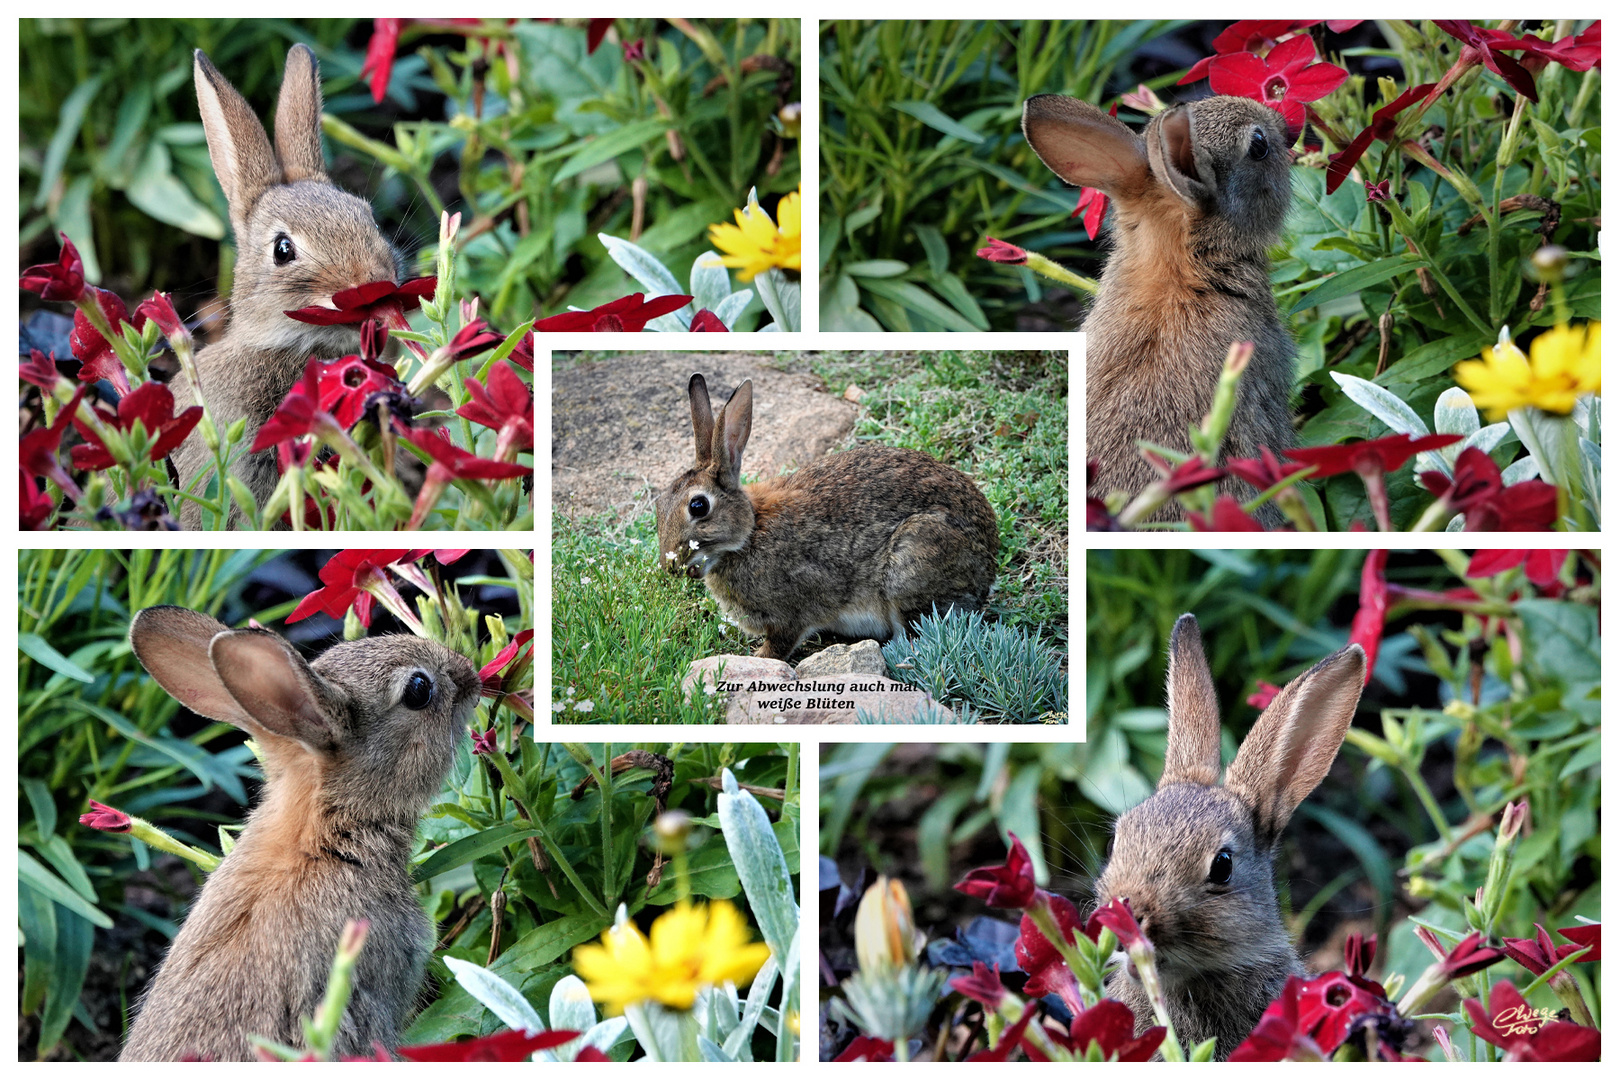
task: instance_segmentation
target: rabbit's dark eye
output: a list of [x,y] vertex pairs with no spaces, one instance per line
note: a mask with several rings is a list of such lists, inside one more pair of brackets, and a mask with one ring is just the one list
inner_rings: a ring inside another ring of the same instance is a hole
[[1115,845],[1115,835],[1111,832],[1106,840],[1105,849],[1105,859],[1111,859]]
[[1264,130],[1259,127],[1255,127],[1252,132],[1247,155],[1253,160],[1262,160],[1268,155],[1269,147]]
[[700,518],[706,516],[710,509],[710,504],[708,498],[703,495],[697,495],[690,500],[688,506],[689,511],[694,518]]
[[402,699],[405,706],[415,712],[427,707],[433,699],[434,684],[432,678],[423,671],[414,671],[407,682]]
[[273,259],[276,266],[283,266],[295,260],[297,255],[293,242],[286,234],[277,234],[273,244]]
[[1230,851],[1226,849],[1222,849],[1217,853],[1212,861],[1207,880],[1214,885],[1225,885],[1230,882],[1233,870],[1233,857]]

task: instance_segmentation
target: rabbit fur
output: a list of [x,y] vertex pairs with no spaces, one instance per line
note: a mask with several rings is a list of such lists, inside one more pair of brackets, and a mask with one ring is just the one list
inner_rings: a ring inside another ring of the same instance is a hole
[[[1087,377],[1086,456],[1098,465],[1094,491],[1138,493],[1158,476],[1137,447],[1140,439],[1190,454],[1189,426],[1201,424],[1210,407],[1230,345],[1250,340],[1255,351],[1239,383],[1236,406],[1223,446],[1224,457],[1257,457],[1262,445],[1280,453],[1294,443],[1290,401],[1295,369],[1295,346],[1280,320],[1269,280],[1269,249],[1277,242],[1291,203],[1289,138],[1280,114],[1253,99],[1219,96],[1174,106],[1153,117],[1140,135],[1090,103],[1059,95],[1040,95],[1025,101],[1023,123],[1026,139],[1044,163],[1066,183],[1100,189],[1113,200],[1112,250],[1085,324]],[[1249,486],[1230,476],[1222,489],[1244,499],[1255,494]],[[1261,511],[1265,524],[1281,525],[1281,513],[1268,504]],[[1178,520],[1180,508],[1169,502],[1154,518]]]
[[[401,256],[377,228],[369,203],[336,187],[326,175],[321,142],[322,93],[317,60],[302,43],[289,49],[275,117],[274,149],[254,111],[200,49],[194,53],[194,82],[211,161],[227,201],[237,249],[229,322],[223,337],[195,356],[199,379],[219,432],[244,419],[249,443],[301,376],[311,355],[330,358],[358,351],[357,325],[316,326],[293,320],[283,312],[310,306],[331,306],[332,294],[368,282],[400,279]],[[234,471],[262,506],[278,483],[274,448],[241,458]],[[198,427],[172,456],[182,488],[187,488],[214,460]],[[183,528],[201,528],[201,509],[187,499],[179,514]],[[191,404],[193,391],[183,370],[171,383],[178,404]]]
[[809,635],[821,631],[880,640],[906,636],[907,625],[931,611],[978,610],[994,582],[999,540],[995,511],[969,477],[923,453],[903,448],[869,446],[822,457],[791,474],[746,485],[739,484],[741,457],[751,430],[753,387],[744,380],[714,418],[704,377],[695,373],[687,385],[696,446],[696,464],[674,479],[656,501],[660,559],[670,573],[702,578],[724,613],[749,634],[765,637],[756,655],[785,661]]
[[167,606],[144,609],[133,619],[129,640],[139,660],[164,689],[198,715],[234,724],[256,740],[265,776],[263,794],[231,851],[209,877],[143,998],[120,1060],[252,1060],[249,1034],[302,1048],[301,1017],[312,1017],[322,998],[341,933],[348,919],[369,919],[369,932],[355,971],[353,995],[334,1047],[338,1054],[369,1055],[375,1042],[392,1051],[419,992],[433,933],[410,878],[409,862],[419,818],[440,790],[480,692],[480,677],[470,661],[434,642],[402,634],[338,643],[309,664],[283,638],[264,630],[230,629],[203,613]]
[[[1099,905],[1116,896],[1126,897],[1155,950],[1158,970],[1178,1038],[1189,1047],[1215,1037],[1217,1058],[1224,1059],[1248,1036],[1289,976],[1306,973],[1282,923],[1274,883],[1273,857],[1291,813],[1328,773],[1356,710],[1364,683],[1366,658],[1355,643],[1322,660],[1279,692],[1248,733],[1220,784],[1220,712],[1195,617],[1189,614],[1177,620],[1170,645],[1168,685],[1169,728],[1165,767],[1155,793],[1116,822],[1109,858],[1095,885]],[[1107,993],[1131,1007],[1140,1032],[1157,1022],[1133,965],[1127,965],[1110,976]]]

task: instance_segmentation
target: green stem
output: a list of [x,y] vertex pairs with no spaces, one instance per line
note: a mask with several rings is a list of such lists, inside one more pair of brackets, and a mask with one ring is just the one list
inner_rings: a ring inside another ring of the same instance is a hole
[[1492,330],[1463,298],[1439,265],[1438,260],[1433,257],[1424,246],[1413,223],[1397,202],[1391,200],[1383,204],[1390,211],[1396,227],[1424,261],[1437,282],[1457,306],[1464,316],[1484,334],[1491,335]]
[[529,805],[524,795],[526,788],[513,769],[505,754],[498,751],[489,755],[489,759],[501,776],[509,794],[525,811],[531,827],[539,834],[539,838],[568,881],[573,885],[581,899],[600,917],[611,919],[611,912],[598,901],[593,893],[585,884],[547,827]]

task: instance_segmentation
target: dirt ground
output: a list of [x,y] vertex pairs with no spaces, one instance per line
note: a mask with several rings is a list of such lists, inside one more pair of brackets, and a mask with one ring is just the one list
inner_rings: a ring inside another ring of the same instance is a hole
[[626,523],[649,509],[658,491],[692,464],[695,452],[686,385],[695,370],[703,373],[715,412],[743,380],[753,380],[755,418],[742,465],[745,477],[767,477],[797,467],[838,447],[853,429],[857,406],[827,393],[820,379],[803,369],[783,368],[783,361],[768,353],[651,352],[594,359],[588,353],[554,363],[552,377],[552,498],[555,513],[575,518],[609,512]]

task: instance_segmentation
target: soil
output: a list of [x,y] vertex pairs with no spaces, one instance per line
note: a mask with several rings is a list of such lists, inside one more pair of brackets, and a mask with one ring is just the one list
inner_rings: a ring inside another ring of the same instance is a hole
[[609,514],[627,523],[650,509],[658,491],[693,463],[694,449],[687,385],[695,367],[703,373],[715,413],[742,381],[753,380],[754,420],[743,462],[744,477],[767,477],[800,466],[838,447],[853,429],[856,406],[826,392],[821,380],[803,370],[786,369],[773,354],[654,352],[567,361],[555,364],[552,376],[552,501],[556,513],[572,518]]

